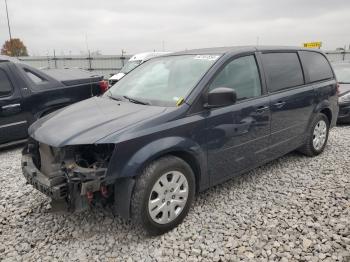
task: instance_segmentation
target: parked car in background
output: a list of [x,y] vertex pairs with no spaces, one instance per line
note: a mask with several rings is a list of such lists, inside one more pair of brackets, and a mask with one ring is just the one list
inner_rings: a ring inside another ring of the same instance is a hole
[[338,122],[341,123],[350,123],[350,62],[348,61],[346,62],[334,62],[333,65],[334,70],[336,75],[339,86],[339,108]]
[[164,233],[179,224],[186,216],[196,193],[243,173],[294,150],[298,150],[309,156],[316,156],[324,150],[328,137],[329,129],[335,125],[338,113],[337,85],[331,66],[325,55],[321,51],[287,47],[260,47],[247,47],[213,48],[180,52],[155,58],[137,67],[100,97],[95,97],[78,103],[40,119],[30,127],[30,139],[22,157],[23,173],[29,183],[56,201],[65,201],[71,211],[84,210],[95,204],[112,203],[115,212],[126,218],[130,218],[139,223],[151,234]]
[[89,98],[92,96],[102,94],[102,91],[108,88],[107,82],[102,82],[102,76],[94,75],[89,72],[78,69],[55,69],[39,70],[21,63],[15,59],[3,56],[0,59],[0,147],[7,146],[16,143],[25,141],[28,135],[27,131],[29,126],[37,119],[53,111],[76,102]]
[[163,55],[170,53],[168,52],[147,52],[143,53],[140,53],[135,55],[131,57],[128,61],[118,73],[109,78],[109,86],[113,85],[117,82],[124,76],[136,67],[142,63],[154,57],[160,56]]

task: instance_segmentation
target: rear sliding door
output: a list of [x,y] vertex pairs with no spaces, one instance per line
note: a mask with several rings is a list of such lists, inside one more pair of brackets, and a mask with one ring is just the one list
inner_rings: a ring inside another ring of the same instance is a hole
[[267,88],[270,96],[271,124],[270,149],[270,153],[272,158],[280,156],[293,150],[302,143],[305,135],[305,131],[312,113],[314,106],[314,88],[310,85],[305,85],[305,79],[299,57],[297,52],[265,52],[261,54],[267,84]]

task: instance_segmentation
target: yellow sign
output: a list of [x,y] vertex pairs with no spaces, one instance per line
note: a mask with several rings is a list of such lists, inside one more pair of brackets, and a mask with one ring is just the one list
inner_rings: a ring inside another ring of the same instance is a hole
[[316,48],[320,49],[322,45],[322,42],[308,42],[310,43],[305,43],[302,45],[306,48]]

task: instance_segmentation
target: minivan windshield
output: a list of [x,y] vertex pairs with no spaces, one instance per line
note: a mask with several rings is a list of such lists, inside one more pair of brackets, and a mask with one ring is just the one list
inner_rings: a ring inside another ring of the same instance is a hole
[[338,82],[341,83],[350,83],[350,62],[349,64],[345,64],[346,63],[342,64],[334,64],[333,66],[337,79]]
[[198,82],[219,57],[219,55],[180,55],[178,56],[171,56],[154,58],[142,64],[135,69],[110,88],[106,95],[116,99],[127,99],[128,101],[161,106],[176,106],[181,100],[182,102]]

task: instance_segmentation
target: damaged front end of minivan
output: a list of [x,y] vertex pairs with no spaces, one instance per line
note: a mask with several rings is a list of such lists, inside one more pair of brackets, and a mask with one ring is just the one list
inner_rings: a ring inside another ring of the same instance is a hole
[[27,144],[22,153],[22,171],[28,183],[41,192],[50,197],[53,201],[53,206],[56,202],[59,206],[63,206],[69,211],[82,211],[87,209],[92,205],[107,204],[112,197],[114,188],[106,183],[106,178],[108,165],[114,150],[115,145],[111,144],[71,145],[58,148],[30,139]]

